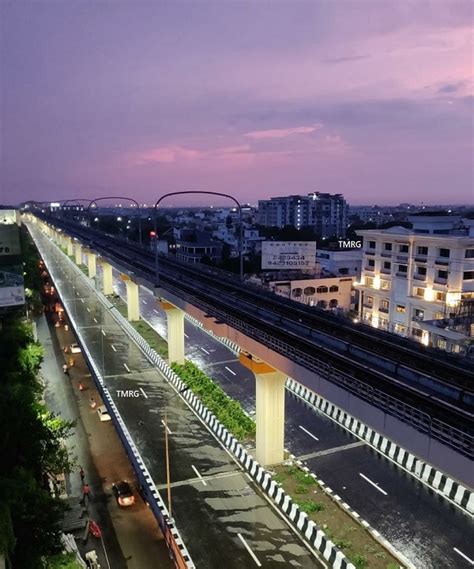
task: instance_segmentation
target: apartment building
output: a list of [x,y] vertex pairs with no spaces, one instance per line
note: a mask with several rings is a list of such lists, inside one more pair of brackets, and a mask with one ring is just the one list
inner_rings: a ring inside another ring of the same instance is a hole
[[355,284],[360,293],[359,304],[359,315],[362,320],[376,327],[418,340],[425,345],[429,345],[452,352],[466,351],[472,342],[472,319],[474,296],[474,221],[462,220],[460,216],[445,215],[437,213],[409,216],[414,228],[393,227],[383,230],[362,230],[357,232],[364,241],[361,280]]
[[269,200],[260,200],[258,204],[258,223],[263,226],[283,228],[287,225],[291,225],[299,229],[303,227],[312,227],[317,235],[327,238],[335,235],[344,238],[346,231],[348,206],[342,194],[334,194],[315,192],[308,195],[294,195],[282,197],[274,197]]

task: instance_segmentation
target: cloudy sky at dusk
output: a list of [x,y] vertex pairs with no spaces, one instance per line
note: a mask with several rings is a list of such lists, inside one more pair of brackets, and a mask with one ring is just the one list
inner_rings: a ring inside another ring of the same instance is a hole
[[473,109],[472,2],[407,0],[310,2],[85,2],[3,1],[0,6],[1,124],[0,202],[12,202],[125,193],[146,202],[168,191],[196,189],[227,192],[252,203],[271,196],[319,191],[344,193],[350,203],[464,203],[473,201]]

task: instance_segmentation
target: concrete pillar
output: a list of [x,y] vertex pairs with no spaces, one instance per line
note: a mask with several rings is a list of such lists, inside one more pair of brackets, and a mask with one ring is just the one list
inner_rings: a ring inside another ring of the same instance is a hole
[[120,277],[122,281],[124,281],[126,285],[127,293],[127,298],[128,320],[131,322],[138,321],[140,317],[139,310],[139,285],[131,280],[128,275],[122,274]]
[[66,241],[67,243],[67,253],[69,256],[73,256],[74,254],[74,250],[72,238],[68,237]]
[[93,278],[95,277],[97,272],[96,263],[97,256],[94,252],[89,250],[87,253],[87,258],[88,274],[89,278]]
[[280,463],[284,460],[284,428],[285,406],[285,389],[286,375],[248,353],[242,352],[239,359],[242,364],[254,373],[256,380],[256,458],[262,466],[267,466]]
[[167,329],[168,333],[167,337],[168,345],[168,360],[170,364],[173,363],[184,364],[185,360],[184,325],[184,311],[165,301],[161,301],[161,306],[163,310],[165,310],[167,318]]
[[104,295],[113,295],[113,281],[112,266],[108,263],[102,259],[101,264],[102,268],[103,284],[103,291]]
[[75,243],[75,261],[77,265],[81,265],[82,263],[82,245],[79,243]]

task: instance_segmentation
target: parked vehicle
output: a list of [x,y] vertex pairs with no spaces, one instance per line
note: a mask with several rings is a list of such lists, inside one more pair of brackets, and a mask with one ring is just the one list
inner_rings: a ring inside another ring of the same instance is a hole
[[111,417],[105,405],[104,405],[97,407],[97,412],[101,421],[110,421],[111,419]]
[[70,350],[72,354],[74,354],[81,353],[81,349],[78,343],[72,343],[70,347]]

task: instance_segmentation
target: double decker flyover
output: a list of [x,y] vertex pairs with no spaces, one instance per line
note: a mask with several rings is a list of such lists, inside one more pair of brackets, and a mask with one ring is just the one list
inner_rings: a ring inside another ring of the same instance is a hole
[[[249,338],[250,351],[278,358],[281,369],[316,391],[321,390],[321,378],[384,412],[470,459],[473,454],[473,427],[471,373],[451,359],[440,358],[419,348],[394,344],[387,357],[379,353],[380,348],[387,339],[374,330],[371,345],[356,344],[357,337],[362,337],[358,329],[329,315],[310,310],[295,303],[239,283],[235,278],[214,269],[186,265],[166,256],[159,256],[159,294],[165,296],[190,313],[210,322],[220,335],[228,335],[234,340],[236,330],[240,338]],[[154,257],[150,252],[79,224],[65,222],[40,213],[39,217],[75,237],[149,285],[155,285]],[[340,326],[348,339],[335,336]],[[425,374],[419,370],[424,365],[430,372]],[[364,332],[363,341],[368,342],[368,332]],[[344,407],[340,400],[334,402]]]

